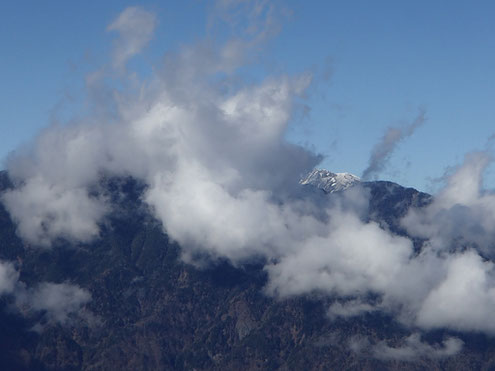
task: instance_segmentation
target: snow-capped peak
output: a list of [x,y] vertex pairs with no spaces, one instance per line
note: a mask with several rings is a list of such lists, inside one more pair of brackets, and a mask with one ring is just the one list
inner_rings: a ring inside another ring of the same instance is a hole
[[351,186],[357,182],[360,182],[360,178],[352,174],[348,173],[333,173],[327,170],[323,169],[315,169],[299,182],[303,185],[310,184],[316,187],[324,190],[325,192],[330,193],[344,190]]

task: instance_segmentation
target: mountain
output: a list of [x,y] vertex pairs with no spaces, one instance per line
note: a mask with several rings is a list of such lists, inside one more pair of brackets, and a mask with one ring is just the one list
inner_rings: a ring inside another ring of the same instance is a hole
[[366,189],[370,192],[370,202],[369,206],[370,212],[370,218],[391,228],[396,233],[405,234],[399,223],[400,218],[406,214],[410,207],[424,207],[432,201],[432,197],[426,193],[420,192],[412,188],[403,187],[398,184],[387,181],[363,181],[358,177],[349,173],[334,173],[324,169],[315,169],[300,181],[301,185],[309,186],[323,191],[328,194],[339,193],[353,187],[360,186]]
[[[396,345],[411,332],[383,313],[370,312],[358,317],[329,319],[326,309],[335,299],[315,294],[277,300],[265,295],[262,290],[268,279],[262,262],[254,260],[237,267],[222,259],[200,268],[182,262],[181,247],[169,238],[140,199],[146,186],[130,177],[105,179],[101,184],[113,200],[114,210],[101,227],[100,239],[92,243],[73,246],[62,240],[49,249],[32,248],[16,236],[15,224],[0,203],[0,260],[14,262],[20,273],[19,280],[26,288],[35,288],[39,282],[68,283],[79,286],[91,293],[91,299],[85,306],[85,317],[75,317],[63,324],[50,322],[43,311],[30,311],[18,305],[12,295],[0,296],[0,362],[2,369],[19,370],[218,370],[313,370],[336,369],[354,370],[453,369],[492,369],[495,365],[495,341],[483,335],[455,334],[465,340],[466,346],[462,353],[449,357],[421,357],[413,362],[403,360],[377,359],[368,351],[357,352],[352,349],[365,341],[378,344],[385,339]],[[401,229],[396,221],[412,205],[420,206],[429,202],[429,195],[389,182],[353,182],[354,186],[362,185],[369,190],[371,197],[369,217],[389,228]],[[426,341],[437,343],[450,334],[443,329],[427,333]],[[13,185],[4,171],[0,176],[1,192]]]
[[338,192],[346,189],[359,182],[360,182],[360,178],[352,174],[348,173],[333,173],[327,170],[323,169],[315,169],[299,182],[303,185],[312,185],[318,188],[323,190],[328,193]]

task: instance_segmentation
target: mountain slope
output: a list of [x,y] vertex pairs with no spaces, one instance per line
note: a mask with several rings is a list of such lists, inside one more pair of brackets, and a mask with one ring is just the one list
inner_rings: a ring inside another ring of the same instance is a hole
[[[21,281],[31,287],[42,281],[75,283],[91,292],[92,299],[85,307],[87,316],[77,317],[65,325],[48,323],[40,333],[30,330],[43,318],[41,313],[24,313],[20,310],[9,309],[14,303],[12,297],[2,296],[0,344],[5,344],[0,353],[0,361],[12,369],[68,370],[141,369],[207,370],[244,369],[347,369],[351,370],[382,369],[461,369],[486,368],[494,365],[495,342],[482,335],[472,335],[464,352],[449,358],[420,357],[413,362],[377,359],[366,346],[358,351],[355,345],[364,341],[373,344],[386,340],[396,345],[402,344],[410,332],[385,315],[371,312],[359,317],[329,320],[325,312],[334,299],[317,294],[276,300],[262,293],[267,279],[262,262],[250,261],[237,268],[226,261],[218,260],[201,269],[185,263],[180,258],[181,248],[164,234],[161,226],[151,215],[140,199],[144,186],[131,178],[105,180],[102,184],[114,201],[115,209],[101,229],[101,237],[95,243],[71,246],[62,240],[50,249],[29,248],[15,235],[15,227],[4,208],[0,206],[0,256],[2,260],[17,261]],[[391,183],[372,182],[364,184],[372,194],[370,217],[390,225],[393,218],[404,213],[410,205],[427,202],[429,196]],[[428,335],[432,344],[441,341],[446,333],[441,330]],[[6,174],[2,172],[2,187],[10,186]]]

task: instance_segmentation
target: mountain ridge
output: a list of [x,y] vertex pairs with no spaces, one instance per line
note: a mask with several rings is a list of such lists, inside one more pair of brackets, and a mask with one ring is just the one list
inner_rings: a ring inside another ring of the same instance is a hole
[[325,169],[314,169],[307,175],[301,179],[300,184],[305,185],[310,184],[325,191],[325,192],[330,193],[342,191],[348,188],[361,181],[360,178],[350,173],[345,172],[343,173],[334,173]]
[[[84,308],[95,318],[90,322],[77,318],[65,325],[49,324],[40,333],[31,330],[40,319],[41,313],[6,312],[16,303],[8,296],[0,297],[2,324],[10,326],[0,337],[0,344],[10,344],[3,353],[3,364],[21,370],[178,369],[219,370],[230,369],[338,369],[361,370],[386,369],[464,369],[494,365],[488,356],[495,353],[495,342],[480,334],[472,337],[486,348],[473,350],[446,358],[432,358],[424,355],[413,361],[376,359],[370,346],[385,341],[392,346],[400,346],[411,332],[385,314],[369,312],[354,318],[328,319],[327,310],[335,299],[317,293],[277,299],[266,296],[262,291],[267,279],[263,265],[248,262],[235,266],[225,259],[219,259],[200,269],[182,261],[180,246],[169,238],[152,218],[145,219],[134,210],[146,210],[141,197],[143,186],[131,178],[115,178],[102,183],[117,205],[95,242],[70,247],[62,242],[47,250],[27,246],[15,235],[15,226],[0,202],[0,259],[17,262],[21,282],[31,287],[42,281],[77,284],[91,293],[92,299]],[[387,182],[364,182],[371,195],[370,217],[380,222],[389,223],[381,217],[397,218],[411,206],[427,200],[420,192]],[[449,332],[443,331],[432,332],[426,340],[436,346]],[[370,344],[359,351],[352,350],[351,344],[359,344],[358,339],[364,339]],[[0,176],[3,192],[9,185],[8,174],[4,173]],[[402,206],[386,211],[400,200]],[[339,196],[337,191],[327,197]]]

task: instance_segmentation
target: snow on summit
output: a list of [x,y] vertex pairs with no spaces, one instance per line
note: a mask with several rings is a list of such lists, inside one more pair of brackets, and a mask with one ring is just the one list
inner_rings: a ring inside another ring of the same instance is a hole
[[351,186],[357,182],[360,182],[360,178],[352,174],[348,173],[334,173],[324,169],[315,169],[310,173],[306,177],[302,179],[300,183],[304,185],[310,184],[324,190],[325,192],[330,193],[344,190]]

